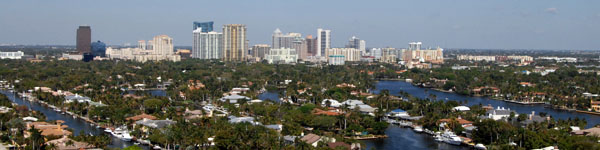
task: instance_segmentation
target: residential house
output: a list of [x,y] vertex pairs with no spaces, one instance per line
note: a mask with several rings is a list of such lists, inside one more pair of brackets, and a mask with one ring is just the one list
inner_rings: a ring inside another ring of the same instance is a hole
[[[339,101],[332,99],[325,99],[321,101],[321,106],[324,107],[334,107],[338,108],[342,105],[341,104]],[[327,106],[327,103],[329,103],[329,106]]]
[[[26,124],[26,125],[27,130],[31,130],[29,129],[34,128],[40,131],[42,136],[68,136],[72,134],[70,131],[66,130],[65,129],[69,126],[65,125],[63,125],[61,124],[65,122],[61,120],[57,120],[55,125],[47,122],[30,122]],[[27,132],[25,136],[25,137],[29,137],[30,135],[28,134],[31,134]]]
[[143,114],[138,115],[126,118],[126,120],[131,121],[136,121],[144,119],[152,120],[156,120],[157,118],[157,117],[143,113]]
[[570,133],[576,135],[580,135],[593,136],[600,137],[600,127],[595,127],[591,128],[582,130],[573,131]]
[[[71,139],[66,136],[62,136],[64,137],[46,142],[46,145],[54,144],[58,150],[73,150],[90,149],[94,148],[94,146],[90,144],[83,142],[75,141]],[[68,142],[71,141],[71,143]],[[70,144],[67,144],[68,143]]]
[[176,121],[168,120],[152,120],[145,118],[141,119],[143,120],[139,120],[135,122],[134,126],[135,128],[135,125],[140,125],[142,126],[142,130],[143,132],[147,132],[149,129],[150,128],[159,129],[172,125],[176,123]]
[[234,103],[238,103],[238,100],[250,100],[250,98],[245,96],[237,95],[230,95],[219,99],[220,101],[225,102]]
[[489,110],[487,111],[485,116],[482,116],[482,118],[487,119],[492,119],[497,121],[498,120],[505,119],[510,117],[511,112],[514,112],[516,115],[516,112],[509,109],[505,109],[504,107],[500,108],[499,105],[497,109]]
[[307,135],[306,135],[300,139],[302,141],[313,146],[313,147],[317,147],[318,146],[318,142],[322,140],[321,138],[322,137],[312,133]]

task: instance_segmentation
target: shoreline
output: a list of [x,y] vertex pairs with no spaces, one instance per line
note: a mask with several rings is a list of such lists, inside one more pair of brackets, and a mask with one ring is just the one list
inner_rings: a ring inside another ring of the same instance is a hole
[[408,83],[419,88],[431,89],[440,92],[449,93],[453,93],[464,96],[473,97],[483,97],[491,99],[491,100],[502,101],[509,103],[518,104],[527,106],[528,105],[547,105],[551,106],[550,109],[565,111],[569,111],[570,112],[574,111],[579,113],[583,113],[587,114],[600,116],[600,112],[594,112],[590,111],[573,109],[563,108],[558,107],[551,105],[545,103],[547,102],[522,102],[511,100],[502,100],[487,96],[479,96],[465,95],[457,93],[453,91],[447,91],[442,89],[430,87],[421,87],[409,82],[404,81],[402,81],[406,79],[401,79],[393,80],[388,79],[384,80],[377,80],[377,82],[382,81],[399,81]]

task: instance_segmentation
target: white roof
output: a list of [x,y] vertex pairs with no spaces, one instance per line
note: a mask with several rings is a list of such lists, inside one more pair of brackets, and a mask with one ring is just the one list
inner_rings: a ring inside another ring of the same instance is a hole
[[34,117],[29,117],[31,116],[22,118],[22,120],[27,121],[35,121],[33,122],[38,121],[38,119]]
[[457,111],[470,111],[470,108],[466,106],[459,106],[452,108]]

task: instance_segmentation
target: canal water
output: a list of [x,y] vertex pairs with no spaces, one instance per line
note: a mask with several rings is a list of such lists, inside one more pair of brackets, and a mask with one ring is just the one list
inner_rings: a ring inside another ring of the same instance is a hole
[[[443,92],[425,88],[418,87],[406,82],[400,81],[379,81],[376,85],[376,89],[372,92],[377,94],[382,90],[389,90],[389,93],[393,95],[399,96],[398,92],[402,91],[419,98],[428,98],[430,94],[436,95],[438,100],[451,100],[465,102],[467,106],[477,105],[481,104],[486,105],[490,104],[496,108],[499,106],[513,110],[519,113],[531,113],[532,110],[537,114],[544,112],[553,117],[559,119],[566,119],[579,117],[587,120],[587,128],[592,127],[600,122],[600,116],[561,110],[547,108],[542,105],[523,105],[482,97],[473,97],[450,93]],[[424,134],[417,134],[409,128],[403,128],[395,126],[391,126],[385,131],[389,138],[384,139],[364,141],[368,149],[374,148],[379,149],[468,149],[470,148],[456,146],[443,143],[435,142],[432,137]]]
[[[41,104],[24,100],[17,96],[13,93],[6,91],[0,91],[0,92],[8,97],[11,101],[20,105],[26,106],[31,110],[39,111],[45,115],[47,121],[54,120],[63,120],[68,127],[73,130],[73,135],[78,135],[82,130],[86,134],[98,135],[105,134],[103,130],[96,127],[88,123],[83,120],[78,118],[76,119],[71,116],[67,114],[62,114],[55,111],[50,108],[42,106]],[[131,142],[126,142],[119,139],[115,137],[108,135],[111,139],[111,144],[107,146],[110,148],[125,148],[134,144]],[[139,146],[145,149],[151,149],[146,146],[141,145]]]
[[[593,115],[549,108],[547,108],[542,105],[523,105],[482,97],[473,97],[461,95],[454,93],[450,93],[438,91],[431,89],[418,87],[403,81],[379,81],[372,92],[377,94],[382,90],[389,90],[389,93],[398,97],[401,90],[413,96],[420,98],[428,98],[431,94],[436,95],[437,100],[449,100],[462,102],[466,102],[465,106],[480,105],[491,105],[495,108],[500,107],[509,108],[519,113],[531,114],[533,110],[537,114],[544,112],[556,119],[566,119],[579,117],[585,119],[587,123],[586,129],[600,123],[600,116]],[[451,145],[434,141],[433,137],[425,134],[414,133],[411,128],[404,128],[392,125],[385,131],[389,138],[374,140],[366,140],[364,141],[368,149],[374,148],[379,149],[470,149],[466,147]],[[278,99],[278,94],[275,92],[266,92],[259,95],[259,98],[263,100],[270,99]]]
[[[495,107],[499,107],[509,108],[519,113],[524,113],[529,114],[533,110],[537,114],[544,112],[553,117],[559,119],[565,119],[579,117],[587,120],[587,126],[588,128],[600,123],[600,116],[561,110],[546,108],[541,105],[523,105],[505,102],[484,97],[473,97],[437,91],[430,89],[418,87],[406,82],[400,81],[379,81],[376,85],[376,89],[372,91],[376,94],[383,90],[389,90],[390,94],[398,96],[400,91],[404,91],[416,97],[423,98],[427,98],[431,94],[436,95],[438,100],[450,100],[462,102],[466,102],[466,106],[477,105],[486,105],[490,104]],[[414,132],[409,128],[404,128],[392,125],[385,131],[389,138],[374,140],[368,140],[364,141],[367,149],[375,148],[378,149],[470,149],[466,147],[456,146],[443,143],[435,142],[431,136]],[[12,101],[20,105],[24,105],[33,110],[39,111],[45,114],[48,120],[63,120],[77,135],[81,130],[86,134],[90,134],[95,135],[104,134],[102,130],[89,125],[88,123],[80,119],[74,119],[70,116],[58,113],[49,108],[44,107],[37,103],[33,103],[23,100],[12,93],[5,91],[0,91],[0,93],[7,95]],[[112,137],[112,142],[109,147],[122,148],[133,145],[131,142],[124,142],[116,138]],[[266,92],[259,95],[259,99],[265,100],[268,99],[278,101],[280,96],[275,92]],[[165,96],[167,92],[161,91],[149,91],[153,96]],[[149,147],[142,147],[145,149],[149,149]]]

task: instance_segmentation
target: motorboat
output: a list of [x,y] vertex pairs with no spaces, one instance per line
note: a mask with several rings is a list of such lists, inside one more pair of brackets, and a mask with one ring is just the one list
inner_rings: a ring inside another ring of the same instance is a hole
[[454,145],[461,145],[462,141],[463,140],[454,133],[450,131],[447,131],[445,132],[441,135],[442,137],[443,142]]
[[113,133],[112,131],[112,135],[124,141],[131,141],[133,138],[129,133],[126,128],[122,127],[118,127],[118,129],[117,127]]
[[443,140],[442,136],[440,135],[435,135],[434,138],[434,140],[438,142],[442,142]]
[[479,143],[480,144],[477,144],[473,147],[476,149],[482,150],[486,150],[487,149],[483,144]]
[[157,145],[152,148],[158,150],[162,149],[160,146]]
[[415,126],[413,130],[418,133],[419,133],[424,131],[422,127],[423,126]]
[[107,128],[103,131],[112,135],[113,133],[113,131],[109,128]]

